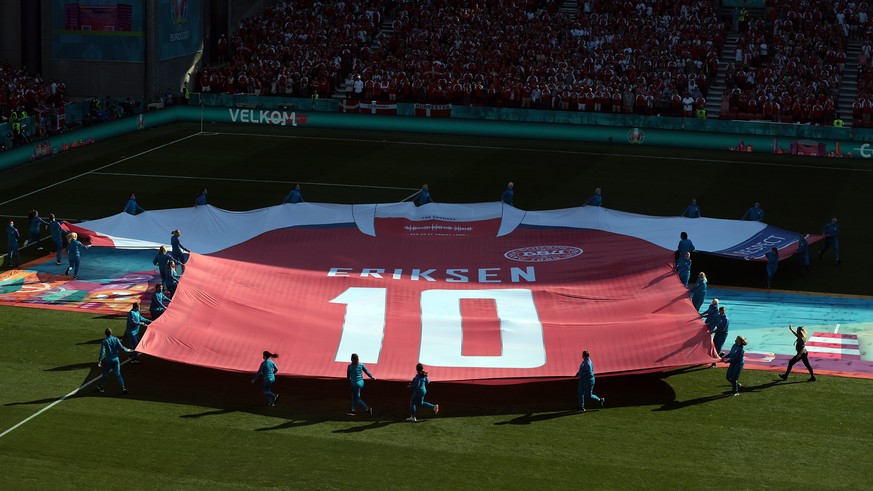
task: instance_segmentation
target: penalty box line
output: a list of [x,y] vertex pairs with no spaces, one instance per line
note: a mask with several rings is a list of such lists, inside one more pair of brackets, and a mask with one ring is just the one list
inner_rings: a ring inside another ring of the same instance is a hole
[[[0,433],[0,439],[32,420],[64,401],[77,394],[84,389],[99,380],[103,376],[101,375],[86,382],[79,387],[62,397],[56,400],[47,406],[8,429],[2,433]],[[123,365],[130,361],[128,358],[119,365]]]
[[95,175],[131,177],[153,178],[168,179],[182,179],[212,181],[225,181],[255,183],[266,184],[295,184],[330,187],[365,188],[372,189],[399,190],[408,191],[417,190],[417,188],[386,186],[355,184],[314,182],[298,181],[270,180],[231,178],[200,176],[166,175],[131,173],[101,172],[94,172]]
[[2,206],[37,193],[53,188],[60,185],[100,171],[131,159],[133,159],[152,152],[194,137],[200,134],[196,133],[143,151],[131,156],[125,157],[110,163],[77,175],[54,183],[5,201],[0,202],[0,206]]
[[[872,168],[857,168],[822,165],[813,165],[746,160],[685,157],[680,157],[665,155],[628,154],[622,153],[595,152],[579,150],[569,150],[542,148],[446,143],[425,142],[379,139],[311,136],[232,132],[219,132],[214,135],[224,135],[268,138],[333,141],[353,143],[364,143],[453,148],[476,150],[512,151],[605,157],[663,160],[685,162],[702,162],[718,164],[743,164],[759,166],[784,167],[802,169],[810,169],[867,173],[873,172]],[[575,142],[583,144],[588,142]]]

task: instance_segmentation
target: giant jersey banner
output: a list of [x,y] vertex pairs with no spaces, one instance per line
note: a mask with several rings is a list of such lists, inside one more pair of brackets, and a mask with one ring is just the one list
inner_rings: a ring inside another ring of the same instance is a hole
[[[255,371],[264,349],[282,354],[278,361],[281,375],[341,378],[353,352],[381,379],[406,380],[418,361],[428,366],[432,380],[530,379],[574,376],[584,349],[596,356],[598,373],[632,372],[712,362],[715,354],[710,337],[673,270],[674,251],[681,230],[700,237],[698,248],[728,255],[754,255],[761,240],[769,248],[777,236],[798,237],[763,224],[725,220],[647,217],[595,207],[529,213],[500,203],[460,205],[432,203],[418,208],[411,204],[347,205],[300,203],[238,213],[207,206],[184,209],[151,211],[135,216],[122,214],[72,227],[94,244],[127,248],[155,248],[168,242],[172,230],[181,229],[181,243],[193,251],[169,310],[148,328],[138,350],[169,360],[235,371]],[[789,250],[794,243],[787,239],[780,245]]]

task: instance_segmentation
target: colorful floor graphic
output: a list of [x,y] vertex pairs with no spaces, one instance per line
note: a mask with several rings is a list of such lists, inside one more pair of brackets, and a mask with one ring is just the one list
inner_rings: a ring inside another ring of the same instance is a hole
[[[873,297],[832,296],[789,292],[718,288],[710,288],[706,306],[714,298],[718,298],[730,317],[729,345],[735,336],[742,335],[748,339],[746,368],[783,371],[794,352],[794,339],[787,327],[789,322],[796,326],[804,325],[811,336],[807,345],[811,362],[817,373],[873,379]],[[32,262],[19,269],[0,271],[0,304],[107,314],[124,314],[133,302],[141,302],[143,312],[148,310],[149,292],[159,279],[152,263],[155,251],[92,248],[83,255],[78,280],[65,275],[66,262],[56,266],[54,254]],[[799,363],[794,369],[797,376],[805,376],[805,368]]]
[[[807,345],[810,361],[817,373],[866,378],[873,378],[873,297],[831,296],[788,292],[710,288],[707,303],[717,297],[731,319],[727,347],[738,334],[750,341],[747,347],[746,368],[784,371],[788,361],[794,354],[794,337],[788,329],[788,325],[805,326],[810,335]],[[793,373],[805,376],[806,370],[802,364],[795,365]]]
[[56,265],[54,254],[24,265],[19,269],[0,271],[0,304],[77,311],[86,311],[98,314],[126,313],[133,302],[140,302],[144,311],[148,310],[149,291],[159,280],[156,268],[151,264],[155,251],[141,250],[126,250],[106,248],[91,248],[82,255],[78,279],[65,275],[67,267],[66,256],[62,256],[62,265]]

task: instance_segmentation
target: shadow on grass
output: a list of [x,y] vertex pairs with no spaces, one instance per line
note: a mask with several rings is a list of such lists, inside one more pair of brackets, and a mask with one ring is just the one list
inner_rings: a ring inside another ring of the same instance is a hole
[[[495,425],[528,425],[537,422],[551,420],[564,417],[584,414],[578,410],[565,410],[555,412],[543,413],[539,414],[529,413],[523,415],[507,421],[496,422]],[[586,412],[592,412],[590,410]]]
[[322,423],[328,420],[324,419],[306,419],[298,420],[292,419],[285,422],[274,426],[258,428],[254,430],[259,432],[280,430],[313,425]]
[[652,409],[653,412],[678,410],[697,405],[715,401],[721,399],[726,398],[731,396],[732,392],[728,391],[727,393],[713,395],[691,399],[684,401],[671,401],[658,408]]
[[61,371],[72,371],[86,369],[92,369],[97,365],[93,362],[89,362],[85,363],[80,363],[62,366],[46,369],[44,371],[56,372]]
[[[122,364],[122,371],[128,391],[126,399],[191,406],[192,412],[178,417],[192,419],[249,414],[272,418],[276,423],[255,423],[251,431],[274,431],[312,425],[330,421],[344,424],[333,432],[349,434],[381,429],[404,420],[408,414],[408,392],[406,382],[368,381],[363,393],[366,400],[379,408],[376,419],[351,418],[345,414],[348,409],[348,381],[340,379],[279,378],[273,389],[284,395],[277,407],[266,407],[259,386],[251,383],[251,374],[226,372],[181,364],[143,356],[141,365]],[[507,416],[497,425],[529,425],[577,414],[576,379],[565,379],[506,384],[434,383],[428,397],[441,405],[440,419],[486,416]],[[597,378],[596,393],[609,399],[607,411],[613,408],[660,405],[660,410],[678,409],[707,402],[720,396],[679,402],[669,378],[706,369],[701,367],[690,367],[666,372]],[[85,386],[74,397],[117,397],[120,390],[114,376],[109,376],[105,393],[96,392],[94,383]],[[58,372],[90,369],[80,383],[84,385],[100,376],[102,371],[93,363],[81,363],[47,369]],[[42,404],[54,402],[55,398],[6,404],[11,405]],[[775,383],[746,388],[750,391],[763,390]]]
[[334,430],[333,433],[338,433],[343,434],[363,432],[364,431],[382,428],[396,423],[405,422],[402,420],[392,419],[390,420],[377,420],[371,421],[366,424],[356,426],[352,426],[347,428]]
[[32,405],[36,405],[52,403],[57,401],[60,397],[54,397],[50,398],[40,399],[29,401],[13,402],[4,404],[4,406],[9,406]]
[[84,345],[100,345],[102,342],[104,338],[100,338],[100,339],[89,340],[75,344],[79,346]]
[[219,409],[198,413],[181,415],[180,417],[183,418],[194,419],[209,416],[217,416],[252,410],[254,406],[250,406],[250,407],[232,408]]

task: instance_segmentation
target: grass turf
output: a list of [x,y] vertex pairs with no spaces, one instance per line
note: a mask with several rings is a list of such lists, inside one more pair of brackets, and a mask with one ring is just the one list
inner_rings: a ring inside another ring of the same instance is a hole
[[[141,365],[122,368],[132,394],[121,399],[112,379],[106,396],[89,391],[61,403],[0,440],[0,487],[7,489],[100,486],[111,487],[226,488],[263,487],[329,489],[359,487],[396,489],[422,485],[434,488],[665,488],[714,486],[723,481],[740,488],[865,488],[871,467],[866,456],[873,426],[864,395],[870,392],[870,381],[824,377],[810,385],[800,373],[789,383],[775,383],[771,372],[744,371],[745,392],[738,398],[725,396],[724,369],[693,369],[661,375],[598,378],[597,392],[610,399],[607,410],[574,413],[574,381],[491,387],[436,384],[427,397],[443,405],[441,417],[413,425],[403,423],[408,393],[401,383],[368,382],[364,398],[378,409],[375,419],[347,418],[344,381],[279,379],[280,405],[267,409],[248,376],[187,367],[149,358]],[[866,197],[873,175],[863,162],[606,145],[390,134],[347,133],[236,126],[207,126],[218,135],[191,137],[195,126],[180,124],[137,133],[2,173],[0,215],[20,216],[32,208],[70,218],[95,218],[118,213],[132,190],[146,209],[190,206],[202,186],[210,190],[210,203],[223,208],[243,210],[279,203],[294,182],[301,182],[308,202],[398,202],[427,181],[437,202],[496,201],[508,180],[516,182],[516,205],[527,210],[577,206],[598,186],[603,187],[606,207],[656,215],[676,215],[696,195],[706,216],[737,218],[755,201],[761,201],[769,222],[793,230],[817,231],[831,215],[841,218],[844,265],[814,262],[813,276],[796,277],[791,267],[782,267],[776,286],[789,289],[868,294],[871,259],[860,247],[871,242]],[[7,429],[98,374],[95,362],[104,327],[124,328],[122,319],[0,306],[0,431]],[[764,266],[698,256],[695,260],[716,285],[760,286]]]
[[[825,377],[811,385],[800,372],[784,383],[771,372],[744,371],[744,392],[738,397],[729,397],[723,369],[694,368],[661,374],[599,378],[596,392],[608,399],[607,409],[575,413],[575,384],[571,380],[507,386],[469,386],[458,384],[433,384],[427,398],[443,406],[437,419],[422,411],[424,421],[414,424],[403,422],[408,394],[403,384],[369,381],[363,395],[376,409],[375,417],[346,417],[346,382],[281,378],[275,390],[281,394],[277,407],[267,408],[249,374],[222,373],[146,358],[143,364],[121,368],[131,393],[123,398],[111,378],[105,395],[95,392],[92,385],[0,439],[0,484],[6,489],[39,488],[51,483],[60,488],[97,487],[237,488],[256,487],[343,489],[354,483],[365,489],[400,489],[421,483],[435,489],[505,488],[509,489],[576,488],[583,484],[597,488],[697,488],[728,481],[732,488],[864,488],[868,482],[869,460],[865,458],[873,433],[873,418],[867,407],[870,381]],[[107,325],[121,329],[124,320],[61,312],[1,307],[0,427],[7,429],[99,373],[95,363],[100,333]]]

